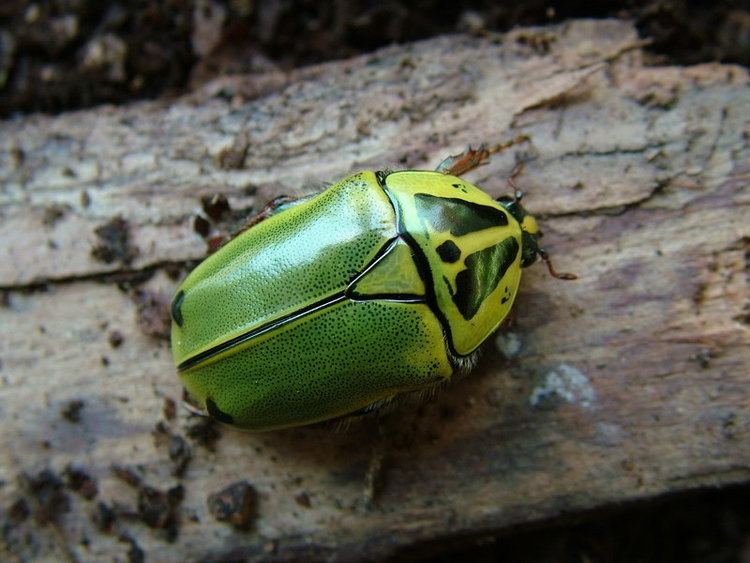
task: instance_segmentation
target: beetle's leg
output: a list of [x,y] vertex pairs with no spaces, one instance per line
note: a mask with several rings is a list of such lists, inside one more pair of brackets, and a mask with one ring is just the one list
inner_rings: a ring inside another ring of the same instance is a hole
[[470,145],[463,153],[447,157],[437,166],[436,171],[452,175],[459,176],[476,168],[486,163],[491,155],[506,149],[512,146],[520,143],[529,141],[529,137],[525,135],[521,135],[513,139],[490,147],[483,144],[477,149],[472,149]]
[[214,234],[207,239],[208,250],[208,254],[212,254],[218,250],[225,244],[240,234],[278,212],[280,208],[284,207],[296,199],[288,196],[283,195],[277,197],[268,203],[257,213],[248,219],[235,231],[231,233],[225,232],[221,232]]
[[196,399],[187,391],[187,389],[183,388],[182,395],[182,404],[186,409],[192,416],[198,416],[206,418],[208,415],[197,403]]
[[297,197],[282,195],[277,197],[268,203],[255,215],[247,220],[246,222],[234,236],[251,228],[271,216],[276,215],[291,207],[301,204],[318,195],[321,192],[314,192],[306,195]]
[[279,209],[293,202],[297,199],[286,195],[281,195],[268,202],[258,213],[247,220],[236,234],[246,231],[262,221],[279,212]]
[[279,213],[290,206],[295,205],[304,201],[310,196],[306,196],[297,198],[289,196],[283,195],[275,198],[265,205],[259,212],[248,219],[235,231],[231,235],[227,234],[218,234],[211,237],[207,241],[209,249],[208,253],[212,254],[232,239],[268,218]]
[[376,499],[383,476],[383,465],[387,448],[389,444],[386,434],[386,430],[383,425],[383,419],[377,418],[377,440],[372,449],[364,482],[363,497],[366,510],[370,510],[376,507]]
[[543,248],[538,248],[537,253],[547,266],[550,275],[558,279],[567,280],[572,280],[579,279],[577,275],[570,273],[561,273],[556,271],[553,266],[550,258],[547,252]]

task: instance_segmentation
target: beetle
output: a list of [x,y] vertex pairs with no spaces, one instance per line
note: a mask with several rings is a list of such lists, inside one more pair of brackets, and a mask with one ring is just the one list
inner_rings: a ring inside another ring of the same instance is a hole
[[445,159],[436,170],[364,171],[347,177],[319,193],[296,200],[280,199],[269,205],[246,229],[197,266],[178,288],[171,306],[172,325],[171,340],[175,365],[189,395],[215,420],[243,429],[261,431],[304,425],[372,410],[400,394],[432,388],[471,366],[478,349],[508,315],[518,290],[522,269],[542,257],[553,276],[572,280],[572,274],[557,274],[539,243],[539,227],[520,202],[520,193],[496,199],[459,177],[513,142],[489,148],[482,147]]

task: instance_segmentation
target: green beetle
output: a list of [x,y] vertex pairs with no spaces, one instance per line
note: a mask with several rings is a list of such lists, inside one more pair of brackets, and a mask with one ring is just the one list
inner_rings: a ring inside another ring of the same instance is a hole
[[269,430],[308,424],[375,408],[401,393],[426,389],[450,379],[456,371],[470,367],[477,349],[508,315],[519,285],[521,270],[541,256],[556,277],[571,278],[570,274],[556,274],[537,241],[538,225],[513,196],[496,199],[456,175],[474,168],[498,148],[473,150],[445,160],[436,171],[361,172],[346,178],[318,194],[271,207],[251,226],[202,262],[182,283],[172,303],[172,351],[177,370],[190,396],[216,420],[247,430]]

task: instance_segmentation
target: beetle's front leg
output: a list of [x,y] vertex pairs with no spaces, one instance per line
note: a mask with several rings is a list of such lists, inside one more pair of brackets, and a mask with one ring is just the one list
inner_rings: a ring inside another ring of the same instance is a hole
[[483,144],[477,149],[472,149],[470,145],[464,152],[457,155],[453,155],[446,158],[437,166],[436,171],[446,174],[460,176],[486,163],[491,155],[506,149],[514,145],[530,141],[529,137],[525,135],[521,135],[513,139],[490,147]]

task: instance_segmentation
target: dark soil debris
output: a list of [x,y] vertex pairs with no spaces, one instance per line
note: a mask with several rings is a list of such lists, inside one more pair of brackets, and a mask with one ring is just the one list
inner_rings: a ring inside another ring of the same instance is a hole
[[200,215],[195,215],[193,221],[193,230],[204,239],[210,235],[212,229],[209,221],[204,217]]
[[121,217],[115,217],[108,222],[96,228],[94,232],[100,241],[97,245],[93,247],[91,253],[94,258],[102,262],[107,263],[119,262],[127,266],[138,256],[139,252],[137,248],[131,245],[130,236],[130,230],[128,222]]
[[37,523],[41,525],[57,521],[61,515],[70,509],[70,499],[63,489],[63,482],[52,470],[46,469],[33,476],[22,474],[20,480],[24,489],[31,495],[34,500],[33,516]]
[[202,208],[207,215],[214,221],[220,221],[225,215],[231,211],[231,208],[228,200],[226,196],[222,194],[212,194],[210,195],[204,195],[201,199]]
[[179,264],[165,264],[163,268],[164,271],[171,280],[176,281],[179,279],[182,274],[183,270],[182,266]]
[[27,501],[23,498],[18,498],[8,509],[7,513],[10,521],[14,525],[19,524],[27,519],[31,513]]
[[145,553],[141,547],[138,544],[134,538],[127,534],[123,534],[118,538],[121,542],[129,544],[128,557],[128,563],[143,563],[145,560]]
[[63,218],[66,213],[70,208],[66,205],[62,205],[54,204],[45,208],[44,213],[42,220],[45,226],[52,226],[56,223]]
[[51,0],[43,2],[32,2],[28,0],[4,0],[0,7],[0,117],[15,111],[57,111],[67,108],[88,106],[104,102],[122,102],[135,97],[150,97],[167,92],[186,83],[189,71],[196,58],[190,45],[194,3],[174,0],[111,3],[94,0]]
[[169,301],[162,295],[146,290],[138,290],[133,293],[133,299],[137,307],[137,316],[140,329],[148,336],[161,340],[169,341],[171,332],[171,322]]
[[[532,0],[516,4],[475,0],[465,3],[431,1],[370,3],[359,0],[343,0],[332,3],[313,3],[297,0],[282,2],[212,2],[209,16],[194,3],[174,0],[110,3],[93,0],[34,2],[27,0],[7,0],[0,11],[0,117],[16,111],[58,111],[98,104],[167,95],[194,87],[219,75],[266,72],[362,54],[384,46],[461,31],[479,35],[524,26],[563,22],[573,18],[623,18],[635,21],[641,36],[654,40],[648,51],[668,64],[691,64],[715,60],[747,64],[750,59],[750,11],[745,3],[729,1],[709,3],[684,0],[638,0],[592,3]],[[242,167],[246,147],[241,140],[219,157],[219,165],[228,168]],[[526,40],[539,55],[554,50],[554,45],[541,36]],[[218,17],[219,26],[205,22]]]
[[309,496],[306,492],[302,492],[294,497],[295,502],[300,506],[306,508],[311,508],[311,501]]
[[110,533],[112,530],[117,517],[115,511],[103,502],[98,502],[95,508],[92,512],[90,518],[95,527],[100,531],[104,533]]
[[85,404],[83,400],[77,399],[68,402],[63,406],[60,412],[61,416],[66,420],[72,423],[79,423],[81,419],[81,412]]
[[238,481],[216,493],[209,495],[207,502],[210,511],[218,521],[231,523],[235,528],[248,530],[254,519],[257,501],[257,494],[254,488],[246,481]]
[[174,399],[165,396],[163,406],[163,415],[166,420],[173,420],[176,416],[176,403]]
[[169,457],[172,463],[172,475],[179,477],[183,476],[192,458],[192,449],[185,439],[180,435],[172,433],[164,422],[160,421],[156,426],[153,434],[158,448],[166,444]]
[[144,485],[139,488],[137,509],[140,520],[150,527],[165,530],[169,541],[174,541],[178,535],[179,527],[177,509],[184,496],[184,490],[182,486],[178,485],[165,491]]
[[66,485],[69,489],[74,491],[87,500],[91,500],[97,496],[98,492],[98,487],[95,479],[82,469],[69,465],[65,470],[64,475],[66,479]]
[[[115,506],[110,510],[119,517],[135,518],[152,528],[163,530],[168,541],[175,541],[179,531],[179,522],[177,509],[184,496],[184,488],[180,485],[164,490],[145,484],[140,476],[133,469],[115,464],[111,469],[118,478],[127,484],[137,489],[138,493],[137,500],[137,508],[133,510],[125,506]],[[109,510],[106,506],[102,507]]]
[[112,348],[118,348],[124,341],[124,337],[121,332],[117,331],[118,330],[114,330],[109,334],[108,339],[109,343]]
[[211,419],[207,417],[200,417],[186,429],[186,433],[189,438],[198,444],[204,447],[210,451],[214,451],[216,442],[221,436],[221,435],[216,423]]
[[119,290],[125,293],[130,293],[154,277],[157,268],[145,268],[141,270],[129,271],[114,271],[102,276],[102,281],[109,283],[116,284]]
[[182,436],[172,434],[169,439],[169,448],[168,446],[169,457],[173,464],[172,475],[179,477],[183,476],[192,458],[192,451],[189,445]]
[[142,479],[134,470],[128,467],[120,465],[113,465],[111,469],[114,475],[119,479],[130,486],[137,487],[141,484]]

